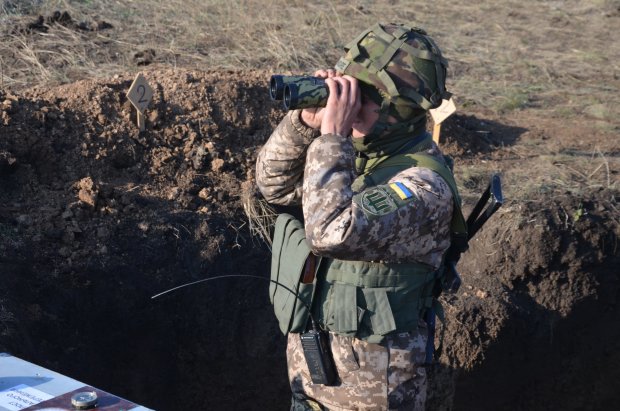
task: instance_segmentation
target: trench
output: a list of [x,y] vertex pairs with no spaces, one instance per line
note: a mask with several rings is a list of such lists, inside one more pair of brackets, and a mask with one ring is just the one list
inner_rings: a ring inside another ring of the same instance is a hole
[[[138,133],[130,120],[132,111],[123,97],[131,78],[78,83],[47,91],[35,91],[23,96],[1,95],[12,102],[0,113],[0,270],[0,350],[154,409],[287,410],[290,397],[286,375],[285,344],[269,303],[266,280],[230,278],[188,287],[154,300],[150,297],[177,285],[216,275],[243,274],[268,277],[270,258],[268,247],[250,234],[239,199],[243,183],[251,180],[256,150],[275,128],[283,113],[268,104],[263,74],[152,72],[149,79],[158,85],[146,132]],[[567,193],[548,202],[522,203],[490,221],[459,265],[465,284],[459,295],[446,299],[447,319],[444,356],[431,373],[429,410],[482,410],[611,409],[617,402],[620,341],[617,324],[620,295],[617,209],[616,191],[585,192],[580,199]],[[488,153],[490,142],[477,137],[481,121],[467,114],[445,124],[447,147],[475,164],[477,153]],[[495,150],[517,143],[525,129],[484,120]],[[569,227],[553,210],[562,208],[571,211],[583,206],[589,212]],[[535,224],[516,225],[534,215],[541,216]],[[495,248],[510,230],[512,241]]]
[[[193,409],[286,409],[289,398],[284,354],[285,340],[278,329],[267,296],[268,283],[252,278],[228,278],[189,287],[153,300],[153,295],[168,288],[206,275],[245,274],[267,276],[268,256],[265,249],[255,248],[229,252],[201,273],[175,268],[177,260],[158,259],[151,264],[144,263],[143,244],[125,253],[127,261],[141,261],[135,265],[121,264],[102,267],[93,258],[88,267],[76,269],[70,280],[44,278],[50,274],[32,270],[32,261],[14,261],[0,266],[12,274],[3,294],[3,303],[20,315],[19,319],[8,323],[0,347],[14,355],[153,409],[162,410]],[[168,280],[157,281],[153,274],[163,268]],[[127,239],[131,243],[139,239]]]

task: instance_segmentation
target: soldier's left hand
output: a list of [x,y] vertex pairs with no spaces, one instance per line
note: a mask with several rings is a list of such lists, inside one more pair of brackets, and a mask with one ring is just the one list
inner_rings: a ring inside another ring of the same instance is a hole
[[356,119],[361,107],[361,94],[357,79],[347,75],[328,78],[325,81],[329,89],[329,96],[322,116],[321,129],[321,134],[339,134],[343,136],[348,136],[351,131],[353,123]]
[[[306,108],[301,111],[301,121],[307,126],[316,129],[320,129],[321,125],[324,108]],[[333,69],[322,69],[315,71],[314,76],[324,79],[342,75]]]

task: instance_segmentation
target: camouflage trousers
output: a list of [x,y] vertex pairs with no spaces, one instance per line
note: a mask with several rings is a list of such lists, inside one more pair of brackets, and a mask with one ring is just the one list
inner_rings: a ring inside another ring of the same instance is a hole
[[424,410],[426,398],[426,370],[424,366],[427,331],[425,324],[421,322],[419,329],[408,333],[401,333],[388,336],[379,344],[370,343],[356,338],[336,335],[330,332],[330,343],[339,378],[337,386],[326,386],[312,383],[301,345],[299,334],[292,333],[288,334],[287,355],[289,379],[293,393],[293,405],[290,410],[332,410],[336,411],[369,410]]

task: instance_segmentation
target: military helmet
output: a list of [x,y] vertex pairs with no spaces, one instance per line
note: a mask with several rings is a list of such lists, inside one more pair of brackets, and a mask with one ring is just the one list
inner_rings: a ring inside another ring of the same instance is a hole
[[390,115],[394,115],[399,121],[406,121],[440,105],[443,98],[450,98],[445,88],[446,70],[448,65],[434,41],[420,28],[391,23],[385,25],[377,24],[362,33],[345,47],[346,54],[336,64],[335,69],[358,79],[363,92],[383,108],[389,105]]

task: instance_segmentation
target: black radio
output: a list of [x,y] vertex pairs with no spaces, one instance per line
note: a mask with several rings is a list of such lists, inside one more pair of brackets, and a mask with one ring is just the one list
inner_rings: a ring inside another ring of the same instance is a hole
[[337,375],[329,344],[327,332],[319,330],[313,329],[300,335],[304,355],[310,372],[313,384],[321,384],[329,386],[334,385],[337,379]]

